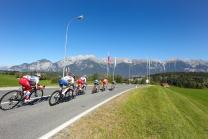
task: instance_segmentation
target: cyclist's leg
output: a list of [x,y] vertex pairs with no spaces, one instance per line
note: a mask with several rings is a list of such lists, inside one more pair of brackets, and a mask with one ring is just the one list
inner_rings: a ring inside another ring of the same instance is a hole
[[26,91],[27,90],[25,99],[26,101],[30,99],[30,95],[32,91],[32,88],[28,79],[24,78],[21,78],[19,82],[24,88],[25,86]]
[[59,84],[60,87],[62,91],[63,96],[64,94],[68,89],[63,90],[65,91],[62,90],[64,85],[65,86],[67,86],[65,87],[69,86],[69,84],[66,80],[60,79]]
[[70,89],[73,89],[74,91],[75,87],[74,83],[71,83],[71,86],[74,87]]

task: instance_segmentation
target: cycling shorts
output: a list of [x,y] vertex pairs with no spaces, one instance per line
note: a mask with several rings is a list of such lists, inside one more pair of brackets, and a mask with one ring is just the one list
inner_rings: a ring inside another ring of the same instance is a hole
[[24,88],[25,86],[26,90],[29,90],[27,91],[32,92],[32,87],[31,87],[29,79],[25,78],[21,78],[19,81],[19,85],[20,83]]
[[108,83],[104,81],[103,80],[103,84],[106,85]]
[[94,85],[99,85],[99,82],[95,82]]
[[83,80],[82,79],[78,79],[77,83],[79,84],[83,84]]
[[69,86],[69,84],[66,80],[62,79],[60,79],[59,82],[59,86],[64,86],[62,85],[66,86]]

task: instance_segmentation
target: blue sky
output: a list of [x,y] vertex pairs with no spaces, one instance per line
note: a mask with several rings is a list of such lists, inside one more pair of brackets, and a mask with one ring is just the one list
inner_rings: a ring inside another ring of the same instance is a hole
[[64,58],[64,48],[66,36],[66,28],[69,21],[83,14],[85,19],[79,20],[73,20],[70,24],[68,30],[68,41],[66,52],[66,56],[90,55],[94,55],[99,58],[107,58],[108,52],[110,53],[110,57],[145,59],[147,57],[151,59],[166,60],[172,58],[187,59],[197,59],[208,60],[208,0],[0,0],[0,65],[7,64],[18,65],[24,63],[31,63],[41,59],[47,59],[52,62],[56,62]]

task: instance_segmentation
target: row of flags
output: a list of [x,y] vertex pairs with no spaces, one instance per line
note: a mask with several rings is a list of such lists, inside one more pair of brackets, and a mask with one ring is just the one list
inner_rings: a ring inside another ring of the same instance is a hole
[[[110,54],[108,52],[108,65],[110,65]],[[115,58],[114,61],[115,59],[114,63],[114,67],[116,67],[116,56]]]
[[[107,78],[108,76],[109,71],[110,59],[110,55],[108,51],[108,58],[107,71]],[[116,64],[116,56],[115,58],[114,64],[113,75],[113,81],[114,79],[114,75]]]

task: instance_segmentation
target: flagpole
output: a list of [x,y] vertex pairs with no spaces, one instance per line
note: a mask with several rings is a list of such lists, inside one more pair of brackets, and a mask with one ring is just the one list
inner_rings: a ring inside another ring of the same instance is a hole
[[113,75],[113,82],[114,80],[114,72],[115,68],[114,66]]
[[107,64],[107,78],[108,78],[109,66]]
[[109,70],[110,60],[110,56],[108,51],[108,56],[107,69],[107,79],[108,77]]
[[108,75],[108,63],[107,65],[107,77]]
[[149,85],[150,83],[150,58],[149,60]]
[[[108,64],[108,58],[107,59],[107,78],[108,76],[108,66],[109,62]],[[109,53],[108,51],[108,56],[109,58]]]
[[114,64],[113,77],[113,82],[114,80],[114,75],[116,64],[116,56],[115,58]]
[[147,78],[146,82],[148,85],[149,79],[148,80],[149,76],[148,74],[150,73],[148,73],[149,71],[149,60],[147,56],[146,55],[147,61]]

